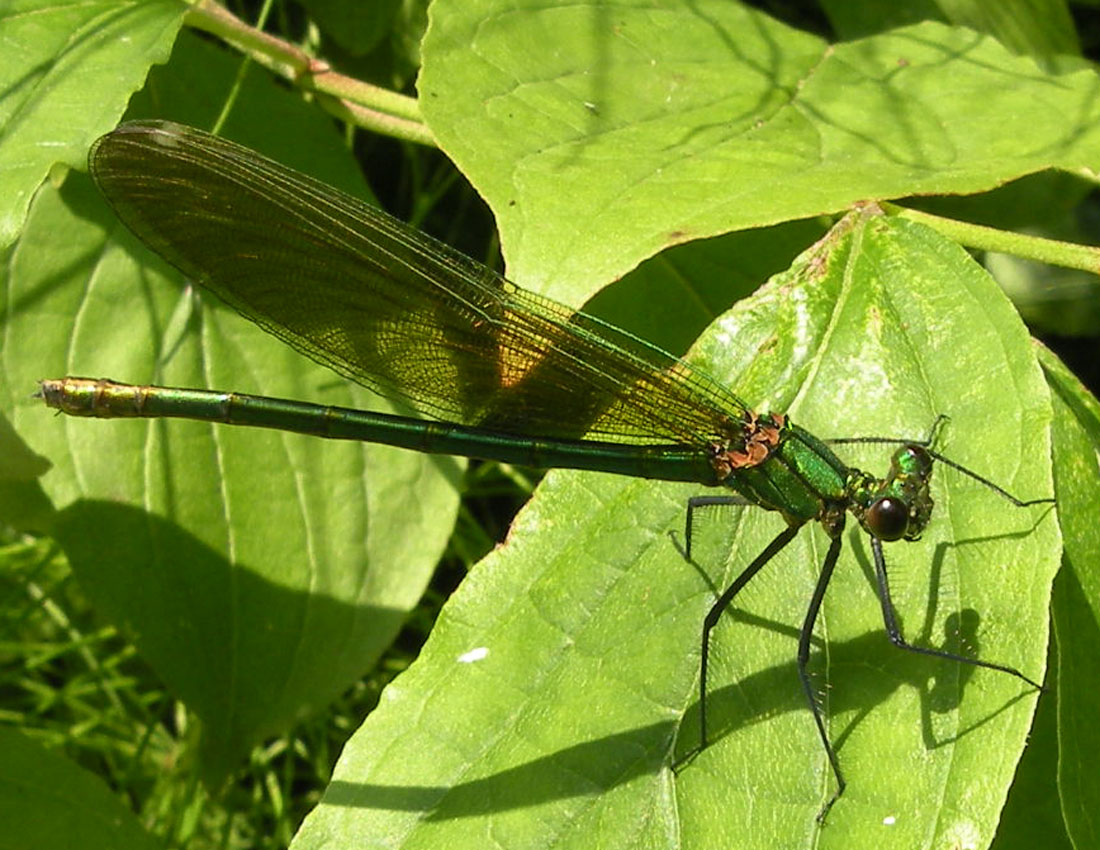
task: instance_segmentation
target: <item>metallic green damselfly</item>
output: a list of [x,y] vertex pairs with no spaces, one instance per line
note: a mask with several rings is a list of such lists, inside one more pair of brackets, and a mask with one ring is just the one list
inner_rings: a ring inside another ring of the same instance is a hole
[[78,377],[43,381],[39,392],[47,404],[72,415],[110,417],[179,417],[278,429],[535,466],[582,469],[725,488],[732,493],[689,500],[685,553],[690,559],[692,512],[714,504],[749,504],[780,513],[787,525],[716,599],[704,622],[701,638],[699,751],[707,745],[707,676],[710,632],[738,593],[809,522],[818,520],[831,540],[799,634],[798,674],[837,784],[818,817],[824,818],[846,784],[807,670],[811,637],[839,552],[848,511],[869,535],[885,630],[894,644],[902,649],[1008,673],[1037,688],[1040,684],[1011,667],[907,643],[901,632],[890,595],[882,541],[919,539],[934,509],[929,486],[934,461],[945,463],[1021,507],[1052,500],[1023,500],[932,450],[931,441],[870,438],[835,441],[897,443],[888,473],[880,479],[845,464],[827,444],[779,413],[756,413],[724,386],[683,361],[616,327],[521,289],[501,276],[380,211],[245,148],[197,130],[165,122],[134,122],[99,139],[89,156],[92,175],[120,218],[139,238],[193,280],[293,347],[355,382],[410,404],[435,419],[425,420],[232,393],[130,385]]

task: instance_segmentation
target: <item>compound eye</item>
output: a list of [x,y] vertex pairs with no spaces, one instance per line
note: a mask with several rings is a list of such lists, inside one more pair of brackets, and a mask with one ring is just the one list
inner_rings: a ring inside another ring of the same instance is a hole
[[898,455],[903,456],[907,462],[902,466],[909,472],[925,479],[931,476],[932,466],[932,458],[926,449],[921,446],[910,444],[899,450]]
[[887,496],[880,498],[871,504],[865,513],[865,520],[868,530],[878,539],[889,542],[901,539],[907,531],[909,520],[909,510],[907,504],[899,499]]

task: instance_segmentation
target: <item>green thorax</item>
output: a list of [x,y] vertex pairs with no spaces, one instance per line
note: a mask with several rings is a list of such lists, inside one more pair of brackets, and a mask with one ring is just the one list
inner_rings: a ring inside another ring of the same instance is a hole
[[849,509],[868,533],[882,540],[918,539],[928,522],[933,504],[929,491],[933,460],[920,445],[905,444],[894,453],[888,474],[880,479],[847,465],[821,440],[786,419],[782,414],[749,415],[743,426],[743,437],[734,448],[714,447],[712,463],[723,485],[734,489],[755,505],[781,513],[790,525],[799,525],[818,519],[830,536],[838,536],[843,528],[845,511]]

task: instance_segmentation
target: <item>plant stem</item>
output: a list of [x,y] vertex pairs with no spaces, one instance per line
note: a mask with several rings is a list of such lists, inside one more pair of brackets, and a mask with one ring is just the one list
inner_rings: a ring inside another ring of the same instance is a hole
[[1082,270],[1094,274],[1100,273],[1100,247],[1090,246],[1038,237],[947,218],[881,201],[881,206],[887,213],[922,223],[967,247],[1004,253],[1049,264]]
[[313,57],[294,45],[255,29],[212,0],[197,0],[190,8],[185,19],[188,25],[212,34],[234,47],[251,59],[303,89],[318,94],[317,102],[333,114],[358,126],[417,143],[434,146],[434,137],[420,118],[417,100],[343,75],[332,70],[326,62]]

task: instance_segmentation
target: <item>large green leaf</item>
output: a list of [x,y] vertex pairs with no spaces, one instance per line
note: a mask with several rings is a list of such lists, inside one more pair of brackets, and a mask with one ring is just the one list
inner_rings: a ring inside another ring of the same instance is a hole
[[5,47],[0,74],[0,249],[9,245],[17,235],[36,189],[54,163],[82,168],[86,150],[94,138],[113,127],[134,90],[140,86],[151,63],[165,61],[187,7],[174,0],[97,0],[81,3],[63,3],[56,0],[10,0],[0,7],[0,41]]
[[440,144],[486,197],[497,216],[509,271],[518,281],[576,302],[669,245],[735,230],[842,210],[861,199],[984,191],[1027,173],[1051,167],[1087,172],[1100,156],[1100,115],[1094,70],[1054,75],[971,30],[930,22],[833,45],[730,0],[665,4],[644,0],[556,4],[527,0],[437,0],[432,7],[419,84],[422,112]]
[[1095,754],[1100,748],[1100,730],[1095,722],[1096,708],[1095,695],[1100,687],[1100,669],[1096,663],[1100,653],[1100,532],[1095,521],[1100,505],[1100,476],[1097,469],[1100,446],[1100,404],[1053,354],[1040,347],[1040,360],[1053,390],[1055,415],[1054,440],[1054,467],[1065,546],[1064,568],[1055,589],[1053,615],[1058,651],[1058,773],[1060,802],[1067,829],[1077,848],[1095,846],[1100,839],[1100,830],[1095,815],[1100,799],[1100,780],[1095,769]]
[[14,729],[0,726],[0,750],[5,754],[0,763],[0,816],[4,824],[3,847],[32,847],[38,850],[60,850],[73,847],[75,841],[86,850],[154,850],[162,845],[144,831],[137,818],[100,779],[75,764],[35,743]]
[[[677,554],[685,499],[695,488],[590,474],[551,474],[515,524],[507,544],[480,564],[447,606],[419,661],[384,693],[382,704],[348,743],[324,800],[304,826],[294,847],[346,846],[419,848],[476,846],[612,848],[987,847],[1026,737],[1037,694],[1010,676],[899,652],[884,637],[864,538],[855,528],[845,533],[846,551],[825,602],[812,665],[849,787],[820,832],[814,820],[833,783],[795,674],[795,639],[827,542],[821,530],[808,528],[748,589],[714,635],[711,704],[715,743],[676,772],[670,765],[696,744],[699,624],[715,596],[782,527],[781,519],[753,508],[721,510],[696,524],[696,570]],[[784,410],[820,435],[923,435],[940,412],[952,416],[939,447],[953,458],[1028,498],[1050,495],[1049,401],[1023,326],[990,278],[957,247],[920,226],[873,217],[851,219],[767,287],[720,319],[704,336],[693,356],[763,409]],[[955,647],[1042,677],[1047,645],[1047,605],[1061,547],[1051,507],[1016,508],[970,478],[942,468],[935,479],[936,515],[921,542],[887,547],[896,600],[909,638],[924,645]],[[844,446],[853,463],[884,469],[888,448]]]

